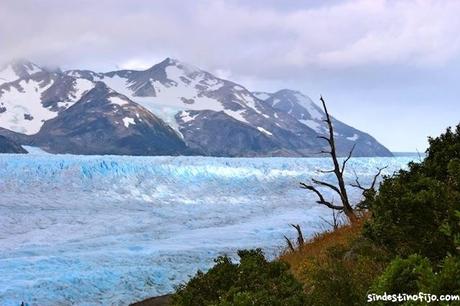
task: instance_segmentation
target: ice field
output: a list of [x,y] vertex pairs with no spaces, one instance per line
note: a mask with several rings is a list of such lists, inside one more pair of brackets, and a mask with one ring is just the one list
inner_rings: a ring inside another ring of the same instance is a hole
[[[23,301],[31,305],[123,305],[145,298],[171,292],[177,284],[185,281],[199,269],[208,269],[217,255],[224,254],[234,255],[237,249],[262,247],[270,257],[276,256],[285,246],[283,235],[294,236],[290,223],[300,223],[306,237],[327,227],[320,217],[330,218],[330,211],[315,203],[315,195],[299,188],[298,182],[314,177],[332,181],[334,176],[318,173],[317,168],[328,169],[329,160],[322,158],[268,158],[142,157],[48,155],[31,150],[36,154],[22,155],[0,155],[0,306],[19,305]],[[369,182],[378,167],[388,165],[384,175],[406,166],[414,157],[391,158],[354,158],[349,163],[349,170],[354,169],[363,183]],[[359,192],[350,188],[351,196],[355,201],[359,199]],[[350,181],[355,178],[352,170],[346,175]]]

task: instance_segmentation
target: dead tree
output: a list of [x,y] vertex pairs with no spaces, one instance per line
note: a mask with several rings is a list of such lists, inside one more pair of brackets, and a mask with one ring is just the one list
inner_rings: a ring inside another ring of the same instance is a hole
[[356,207],[360,210],[368,210],[368,201],[369,199],[373,199],[377,192],[376,187],[377,180],[383,170],[387,168],[387,166],[384,167],[378,168],[377,167],[377,172],[374,176],[373,178],[370,186],[366,188],[360,182],[357,174],[354,171],[355,177],[355,183],[351,183],[350,186],[360,189],[362,191],[363,199],[360,203],[358,203]]
[[[334,130],[331,118],[329,114],[323,96],[320,100],[322,104],[326,117],[323,121],[327,124],[328,130],[328,136],[319,136],[317,137],[324,140],[328,143],[329,149],[328,151],[320,151],[322,153],[330,155],[333,162],[333,169],[329,170],[319,170],[323,173],[334,173],[337,180],[337,186],[327,182],[315,179],[311,179],[316,186],[300,182],[301,188],[309,190],[315,193],[318,198],[317,203],[325,206],[331,209],[343,212],[351,223],[356,222],[358,218],[349,200],[344,179],[344,173],[346,165],[352,156],[355,146],[352,147],[347,157],[340,164],[338,158],[334,135]],[[317,188],[317,185],[331,189],[335,193],[337,193],[341,201],[341,205],[337,205],[330,201],[326,200],[321,192]]]
[[[304,243],[304,238],[301,229],[300,225],[291,224],[291,226],[295,228],[297,232],[297,245],[300,249],[302,247]],[[287,243],[288,247],[291,251],[295,251],[295,246],[287,236],[284,236],[285,239]]]
[[291,224],[291,226],[295,228],[297,232],[297,243],[299,247],[302,247],[304,243],[303,233],[302,233],[300,225],[296,224],[298,225]]
[[293,244],[290,239],[286,236],[284,234],[284,237],[287,243],[289,250],[293,252],[295,251],[295,248]]
[[[344,178],[344,174],[347,163],[352,156],[356,145],[353,145],[346,158],[340,163],[338,159],[334,135],[334,128],[323,97],[319,97],[326,117],[323,121],[327,124],[328,130],[328,136],[318,136],[318,138],[325,140],[328,144],[330,150],[326,151],[323,150],[319,153],[330,155],[333,163],[333,169],[327,170],[318,170],[323,173],[334,173],[337,180],[337,186],[327,182],[315,179],[312,179],[313,185],[301,182],[300,184],[301,188],[314,192],[318,198],[317,203],[332,209],[333,213],[333,219],[332,223],[328,222],[334,229],[338,229],[340,221],[337,217],[337,213],[343,212],[351,224],[359,220],[357,212],[352,206],[347,194],[346,185]],[[374,177],[370,187],[366,188],[361,185],[357,176],[356,177],[355,184],[350,185],[354,187],[362,190],[364,196],[368,195],[371,191],[376,193],[375,186],[378,178],[386,167],[382,168],[378,168],[378,172]],[[318,186],[329,188],[331,190],[335,193],[338,194],[341,202],[339,205],[335,204],[331,201],[326,200],[322,193],[319,191]],[[299,246],[303,246],[304,242],[303,234],[299,225],[296,226],[291,224],[296,230],[298,235],[297,240]],[[290,239],[284,236],[291,251],[295,251],[295,247]]]

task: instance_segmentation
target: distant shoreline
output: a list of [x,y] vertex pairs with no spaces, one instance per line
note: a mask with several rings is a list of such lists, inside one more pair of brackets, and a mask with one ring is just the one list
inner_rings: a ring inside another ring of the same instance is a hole
[[390,152],[395,156],[393,157],[409,157],[414,156],[419,157],[417,156],[425,157],[425,152],[392,152],[394,151]]

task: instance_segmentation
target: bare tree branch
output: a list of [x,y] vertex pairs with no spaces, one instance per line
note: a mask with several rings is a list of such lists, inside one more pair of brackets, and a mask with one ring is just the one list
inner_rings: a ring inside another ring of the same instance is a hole
[[313,186],[304,183],[300,183],[302,188],[312,191],[317,195],[319,199],[316,203],[322,204],[334,210],[342,210],[350,221],[350,222],[354,222],[357,220],[357,216],[354,211],[349,201],[343,176],[346,164],[352,156],[355,146],[351,149],[348,155],[341,165],[340,165],[338,160],[334,135],[334,130],[331,117],[330,116],[325,102],[322,96],[320,98],[326,118],[323,121],[327,124],[328,130],[328,136],[319,135],[318,138],[326,140],[330,147],[330,151],[321,150],[322,153],[328,153],[331,157],[334,166],[333,170],[325,170],[320,172],[325,173],[334,173],[337,179],[338,187],[332,184],[323,181],[312,179],[315,184],[327,187],[339,194],[342,203],[341,207],[326,200],[319,190]]
[[[296,229],[297,233],[297,245],[300,249],[304,244],[304,239],[303,234],[301,228],[299,224],[290,224],[292,227]],[[295,247],[291,240],[286,236],[284,234],[284,237],[287,243],[288,247],[291,251],[295,251]]]
[[372,183],[370,187],[370,189],[375,189],[375,185],[378,178],[381,174],[381,172],[385,169],[389,167],[387,166],[383,166],[385,167],[378,168],[378,171],[374,177]]
[[317,136],[317,138],[326,140],[330,145],[331,143],[330,139],[324,136]]
[[355,182],[354,184],[350,184],[350,186],[357,188],[365,192],[372,190],[375,190],[375,185],[379,176],[380,176],[382,171],[388,167],[389,166],[384,166],[386,167],[377,168],[378,172],[374,175],[371,185],[367,188],[361,185],[359,181],[358,177],[355,171],[354,170],[355,178]]
[[322,217],[320,217],[324,222],[331,226],[334,230],[338,228],[340,225],[340,220],[338,219],[338,215],[340,212],[341,211],[337,212],[336,210],[332,210],[332,214],[333,218],[332,222]]
[[363,192],[367,190],[368,189],[364,187],[360,184],[358,176],[355,170],[353,168],[353,172],[355,176],[355,181],[354,185],[352,182],[350,185],[351,186],[362,190]]
[[339,225],[339,221],[338,220],[336,211],[333,210],[332,212],[333,216],[333,226],[334,230],[338,229]]
[[337,193],[338,193],[339,196],[342,197],[340,190],[335,186],[329,183],[322,181],[314,179],[311,180],[316,184],[320,185],[325,186],[331,189]]
[[346,164],[350,159],[352,156],[354,150],[356,146],[356,142],[352,147],[346,159],[343,161],[342,166],[341,172],[343,175],[345,168]]
[[294,245],[293,244],[290,239],[286,236],[284,234],[284,237],[287,243],[289,249],[293,252],[295,251]]
[[343,208],[344,207],[335,205],[330,202],[326,201],[323,196],[314,186],[305,184],[305,183],[300,182],[301,188],[306,189],[312,191],[317,195],[319,199],[317,202],[318,204],[322,204],[332,209],[339,210],[343,210]]
[[360,183],[357,177],[355,180],[355,183],[351,183],[350,186],[357,188],[363,191],[367,191],[369,189],[364,187],[360,184]]
[[303,234],[301,230],[300,225],[296,224],[298,225],[291,224],[291,226],[295,228],[297,232],[297,242],[299,247],[302,247],[304,243],[304,241]]

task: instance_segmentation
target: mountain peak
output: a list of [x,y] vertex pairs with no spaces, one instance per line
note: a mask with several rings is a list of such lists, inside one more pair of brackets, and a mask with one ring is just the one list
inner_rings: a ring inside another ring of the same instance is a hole
[[43,69],[37,65],[25,59],[15,59],[10,62],[4,66],[0,70],[0,85],[7,82],[11,82],[21,78],[26,78],[36,73],[43,71]]
[[13,69],[19,74],[21,73],[25,73],[29,75],[42,71],[42,68],[30,61],[26,59],[14,59],[10,64]]
[[165,69],[170,66],[174,66],[182,70],[187,74],[202,72],[202,70],[195,66],[187,63],[175,58],[169,57],[168,57],[161,62],[155,65],[151,68],[149,70],[161,68],[161,69]]
[[177,58],[168,57],[163,61],[170,65],[176,65],[180,64],[180,60],[176,59]]
[[105,84],[104,82],[98,81],[97,81],[92,89],[87,92],[82,98],[84,100],[89,101],[87,102],[94,100],[94,98],[99,98],[108,96],[110,94],[116,94],[121,96],[122,95],[116,92]]
[[277,95],[300,95],[305,96],[304,94],[299,91],[285,88],[286,89],[283,89],[279,90],[272,94]]
[[277,98],[281,98],[290,101],[294,101],[298,103],[303,104],[309,105],[314,104],[314,103],[310,97],[297,90],[286,89],[282,89],[272,94],[272,97]]

